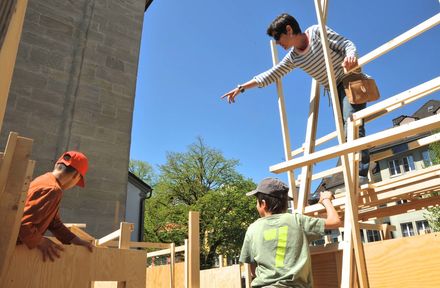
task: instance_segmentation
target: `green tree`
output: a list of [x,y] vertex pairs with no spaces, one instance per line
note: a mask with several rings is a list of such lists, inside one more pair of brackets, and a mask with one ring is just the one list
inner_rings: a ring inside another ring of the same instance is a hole
[[216,254],[223,253],[230,256],[237,256],[248,225],[259,217],[256,212],[254,199],[248,199],[244,193],[255,188],[255,184],[250,180],[246,179],[235,170],[239,161],[225,159],[221,152],[207,146],[201,138],[197,138],[195,142],[189,146],[186,152],[178,153],[168,153],[166,163],[159,166],[160,172],[152,197],[146,203],[145,236],[148,241],[174,242],[181,245],[186,237],[188,210],[201,211],[200,235],[201,243],[201,258],[202,266],[207,267],[212,266]]
[[135,175],[140,179],[151,186],[154,186],[157,181],[157,176],[153,168],[148,162],[140,160],[130,159],[129,163],[129,167],[128,170]]
[[[432,230],[436,232],[440,232],[440,207],[431,207],[433,208],[428,208],[426,213],[424,213],[424,218],[428,221],[430,226]],[[432,158],[433,165],[434,164],[439,164],[440,162],[440,142],[436,142],[429,145],[429,151]],[[432,194],[432,196],[436,196],[440,195],[438,192]],[[440,133],[440,130],[435,131]]]

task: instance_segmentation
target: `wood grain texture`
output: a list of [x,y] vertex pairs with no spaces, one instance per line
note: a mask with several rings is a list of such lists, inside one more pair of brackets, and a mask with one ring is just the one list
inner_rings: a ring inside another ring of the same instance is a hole
[[116,281],[125,282],[126,288],[133,288],[144,287],[146,282],[145,277],[146,253],[141,251],[133,250],[94,248],[93,254],[83,247],[65,245],[61,257],[54,262],[43,262],[41,254],[37,249],[30,250],[22,244],[15,248],[11,263],[8,268],[5,279],[5,287],[12,288],[89,288],[91,281]]

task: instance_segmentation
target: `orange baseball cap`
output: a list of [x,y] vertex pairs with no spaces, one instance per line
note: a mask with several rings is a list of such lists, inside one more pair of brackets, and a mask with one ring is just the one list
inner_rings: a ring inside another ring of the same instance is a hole
[[82,187],[86,186],[85,185],[85,176],[88,169],[88,159],[83,153],[75,151],[70,151],[66,152],[60,157],[56,163],[62,163],[66,165],[66,166],[70,166],[76,169],[81,176],[81,178],[76,185]]

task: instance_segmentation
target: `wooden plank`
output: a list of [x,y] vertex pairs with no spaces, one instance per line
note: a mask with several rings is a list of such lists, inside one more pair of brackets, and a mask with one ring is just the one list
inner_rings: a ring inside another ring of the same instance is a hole
[[14,132],[10,132],[6,145],[4,154],[3,155],[1,164],[0,169],[0,199],[1,199],[5,189],[7,182],[7,178],[9,177],[10,169],[14,155],[15,150],[17,143],[18,133]]
[[365,244],[365,252],[369,275],[369,279],[372,287],[408,288],[417,287],[437,287],[440,282],[440,275],[437,270],[440,265],[440,233],[433,233],[421,236],[414,236],[369,243]]
[[69,227],[68,227],[70,231],[80,238],[87,241],[96,241],[96,239],[92,236],[83,230],[79,228],[76,226],[71,226]]
[[[315,151],[315,142],[317,126],[319,109],[319,85],[317,81],[313,78],[310,97],[309,110],[309,114],[307,124],[306,134],[304,146],[305,146],[304,152],[304,156],[308,155]],[[312,171],[313,171],[313,165],[302,166],[300,177],[301,178],[298,200],[297,213],[304,214],[304,208],[307,204],[308,195],[310,191]]]
[[[340,155],[343,171],[344,181],[346,185],[347,200],[346,207],[347,214],[345,215],[350,219],[351,225],[346,224],[347,228],[352,225],[353,232],[352,235],[358,272],[358,276],[361,288],[365,288],[369,287],[366,273],[366,269],[361,241],[356,229],[357,221],[357,207],[355,195],[355,188],[351,171],[349,165],[348,158],[346,153],[351,153],[357,150],[352,151],[343,151],[346,152]],[[339,100],[333,67],[330,57],[327,35],[320,0],[315,0],[315,8],[318,20],[318,25],[320,30],[321,40],[325,60],[328,79],[332,100],[335,124],[338,137],[339,147],[344,145],[345,139],[344,131]],[[343,277],[351,272],[343,269],[349,267],[343,263],[342,287],[345,287],[343,283],[347,283]],[[344,254],[351,254],[351,247],[347,247],[344,250]],[[302,158],[310,158],[312,155],[320,152],[316,152],[312,154],[303,156]],[[317,161],[312,161],[304,165],[310,165]],[[272,173],[276,170],[271,167]],[[293,159],[289,161],[286,161],[286,163],[294,161]],[[344,237],[349,239],[351,237]]]
[[134,225],[133,223],[121,222],[120,225],[120,230],[119,228],[120,234],[118,248],[121,249],[128,249],[130,248],[130,244],[131,234],[133,230],[134,232]]
[[[331,140],[337,137],[337,132],[335,131],[332,132],[322,137],[317,139],[315,142],[315,146],[318,146]],[[296,149],[291,152],[292,157],[293,157],[300,154],[304,152],[305,146],[305,144],[304,143],[301,147]]]
[[188,240],[189,257],[188,258],[188,282],[189,287],[194,288],[200,288],[200,245],[199,226],[199,222],[200,212],[190,211],[189,214]]
[[361,213],[360,212],[359,219],[362,221],[366,221],[372,219],[378,219],[395,215],[398,215],[413,211],[424,209],[431,207],[440,205],[440,196],[435,196],[433,197],[429,197],[421,199],[415,199],[410,202],[405,203],[398,205],[391,206],[387,207],[379,208]]
[[252,277],[251,272],[250,264],[246,263],[244,263],[244,270],[245,284],[245,288],[251,288]]
[[185,288],[189,288],[189,243],[188,239],[185,239],[184,244],[184,286]]
[[[436,26],[440,23],[440,13],[437,14],[421,23],[413,28],[405,32],[400,35],[377,48],[365,55],[359,59],[359,66],[363,66],[368,63],[401,45],[423,33],[432,28]],[[353,70],[357,68],[351,69]]]
[[96,245],[98,246],[103,245],[112,240],[119,238],[121,230],[119,229],[115,231],[97,240],[97,241]]
[[2,70],[0,81],[0,131],[2,126],[4,116],[12,78],[22,30],[27,4],[27,0],[17,0],[15,8],[12,16],[9,25],[3,44],[0,50],[0,66]]
[[[165,249],[152,252],[148,252],[147,256],[148,258],[160,256],[167,255],[171,253],[171,251],[168,247],[168,249]],[[174,248],[176,253],[180,252],[184,252],[185,250],[185,245],[180,246]],[[169,245],[168,246],[169,248]]]
[[175,245],[176,244],[172,243],[170,245],[170,288],[174,288],[175,286]]
[[74,227],[80,228],[82,229],[87,227],[88,226],[84,223],[64,223],[64,224],[67,228]]
[[349,143],[344,143],[334,147],[332,147],[318,151],[307,156],[297,158],[274,165],[270,167],[270,172],[280,173],[303,166],[337,157],[347,153],[359,151],[370,148],[374,146],[380,145],[391,142],[395,140],[440,128],[440,114],[432,116],[403,125],[399,126],[354,140]]
[[[13,151],[13,156],[10,165],[8,175],[4,189],[0,199],[0,235],[3,235],[0,238],[0,279],[3,279],[7,268],[10,264],[12,255],[17,239],[20,226],[20,222],[23,212],[24,204],[29,184],[30,183],[35,162],[29,160],[32,148],[33,140],[18,136],[16,140],[16,145]],[[3,156],[8,159],[9,155],[6,154]],[[5,165],[2,169],[9,169]]]
[[238,265],[226,266],[227,267],[209,269],[200,271],[200,283],[201,287],[220,288],[228,287],[229,288],[241,288],[241,276],[240,265],[236,264]]
[[[437,133],[432,135],[407,143],[408,147],[408,151],[424,146],[440,141],[440,133]],[[394,153],[391,148],[384,151],[370,155],[370,162],[378,161],[386,158],[391,157],[395,154]]]
[[439,90],[440,90],[440,76],[398,94],[394,96],[390,97],[357,112],[352,115],[353,120],[358,125],[359,120],[364,119],[365,122],[369,122],[394,110],[426,96]]
[[[315,145],[317,126],[318,122],[320,95],[319,96],[320,91],[318,82],[314,79],[312,79],[310,98],[309,107],[309,113],[307,123],[306,133],[304,145],[304,150],[303,155],[306,156],[315,151]],[[307,200],[310,193],[312,179],[311,179],[313,171],[313,165],[309,165],[302,167],[300,178],[301,180],[297,204],[297,213],[304,214],[304,208],[307,204]],[[321,0],[322,2],[323,10],[322,14],[324,23],[325,25],[328,12],[327,0]]]
[[[288,124],[287,116],[285,108],[285,103],[283,90],[282,83],[279,78],[276,82],[278,98],[278,103],[282,133],[284,152],[285,159],[288,160],[292,159],[291,152],[291,145]],[[298,204],[298,198],[297,189],[295,183],[295,178],[293,170],[290,170],[285,172],[287,172],[289,188],[289,195],[293,200],[292,207],[296,208]],[[270,43],[272,55],[272,61],[274,66],[278,64],[278,53],[276,47],[276,42],[271,39]]]
[[[146,288],[169,288],[169,282],[163,279],[170,279],[170,265],[154,265],[156,266],[151,266],[146,269],[147,273],[147,277]],[[175,288],[181,288],[185,287],[184,284],[184,280],[185,276],[184,271],[185,270],[184,266],[185,262],[175,263]]]
[[72,245],[63,245],[64,250],[61,254],[60,258],[53,262],[49,261],[43,262],[41,252],[37,249],[30,250],[23,245],[18,245],[15,249],[11,264],[8,268],[5,279],[6,286],[1,287],[16,288],[90,288],[90,281],[114,281],[125,282],[125,288],[133,288],[144,287],[146,282],[145,263],[145,252],[137,250],[109,249],[95,247],[92,253],[83,247]]
[[[165,249],[169,247],[172,243],[164,243],[146,242],[130,242],[130,247],[133,248],[152,248]],[[182,247],[181,248],[183,252],[183,246],[176,247],[177,250],[180,247]]]

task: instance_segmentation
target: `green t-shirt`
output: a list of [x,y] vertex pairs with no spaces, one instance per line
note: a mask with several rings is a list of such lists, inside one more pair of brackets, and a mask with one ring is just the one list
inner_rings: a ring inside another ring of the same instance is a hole
[[240,256],[240,262],[245,263],[254,263],[257,265],[256,270],[256,277],[252,282],[252,287],[258,287],[273,284],[278,282],[291,287],[312,287],[311,261],[309,251],[309,241],[314,240],[324,235],[324,219],[310,217],[299,214],[282,213],[260,218],[250,225],[246,233]]

